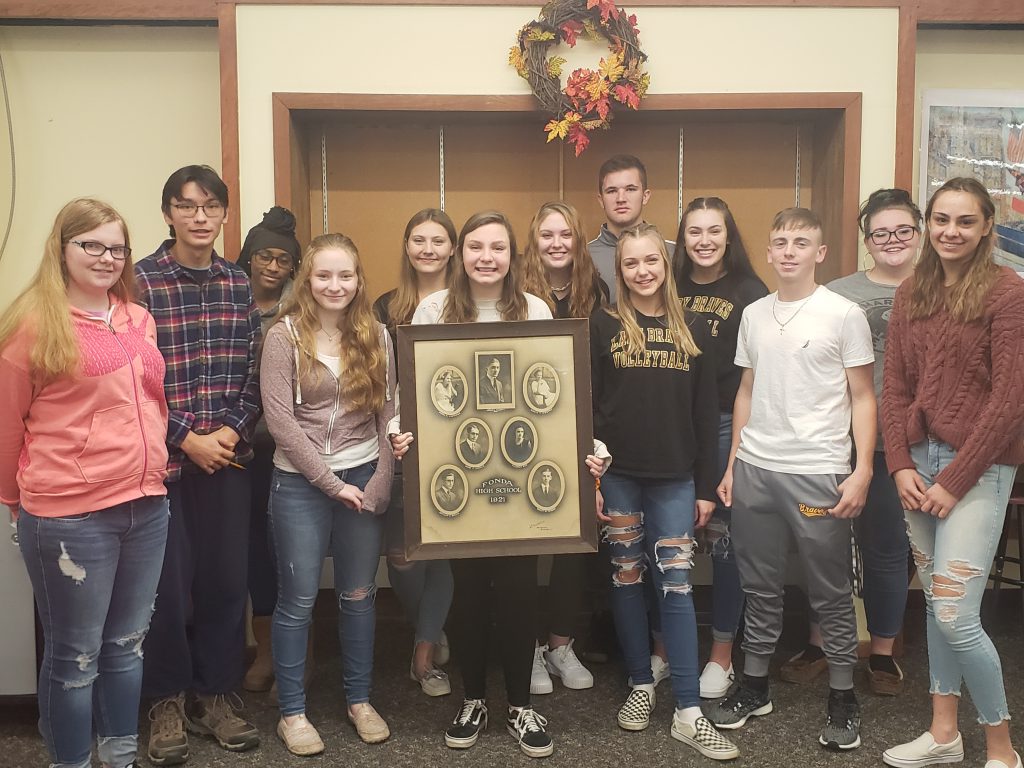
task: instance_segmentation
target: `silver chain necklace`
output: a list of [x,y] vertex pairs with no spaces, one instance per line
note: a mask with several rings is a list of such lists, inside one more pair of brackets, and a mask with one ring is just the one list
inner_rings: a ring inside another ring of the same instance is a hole
[[805,299],[791,316],[784,322],[780,321],[776,313],[776,306],[778,302],[778,293],[776,293],[774,299],[772,307],[772,315],[779,328],[780,336],[784,333],[786,326],[795,319],[800,312],[813,297],[814,293],[813,293]]

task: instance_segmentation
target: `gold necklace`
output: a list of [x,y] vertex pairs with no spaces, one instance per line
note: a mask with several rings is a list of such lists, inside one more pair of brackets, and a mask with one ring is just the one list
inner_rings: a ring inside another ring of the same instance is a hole
[[338,339],[341,334],[341,330],[339,328],[335,334],[329,334],[322,326],[319,330],[327,339],[328,343],[334,343],[336,339]]
[[778,300],[778,294],[776,292],[772,307],[772,312],[773,318],[779,327],[779,332],[781,336],[784,332],[785,328],[800,312],[807,304],[814,295],[814,292],[804,300],[793,314],[784,322],[780,321],[776,313],[776,307]]

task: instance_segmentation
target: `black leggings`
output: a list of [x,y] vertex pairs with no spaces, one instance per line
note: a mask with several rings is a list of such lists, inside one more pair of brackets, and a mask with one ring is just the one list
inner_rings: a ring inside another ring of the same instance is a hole
[[537,556],[455,559],[451,561],[455,588],[450,625],[454,652],[462,672],[465,699],[485,699],[488,638],[493,611],[509,706],[525,707],[530,705],[530,687],[537,618]]

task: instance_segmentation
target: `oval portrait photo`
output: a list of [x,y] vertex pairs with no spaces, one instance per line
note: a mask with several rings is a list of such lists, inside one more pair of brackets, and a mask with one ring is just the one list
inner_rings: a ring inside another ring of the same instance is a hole
[[461,469],[453,465],[447,464],[441,466],[434,474],[431,481],[431,499],[436,509],[442,516],[449,517],[459,516],[468,501],[468,481]]
[[537,448],[537,435],[536,428],[528,419],[521,417],[513,417],[507,421],[502,430],[501,439],[502,453],[504,457],[513,467],[520,468],[530,463],[535,455]]
[[554,369],[551,365],[541,362],[529,367],[523,382],[523,396],[529,408],[536,413],[542,414],[550,412],[554,408],[559,396],[559,381]]
[[467,400],[467,380],[464,374],[456,367],[447,364],[436,371],[431,381],[431,400],[437,412],[446,417],[453,417],[458,415],[465,407]]
[[490,458],[493,448],[493,436],[489,427],[485,422],[477,418],[471,418],[463,422],[456,434],[456,452],[460,461],[468,468],[475,469],[483,467]]
[[564,476],[560,468],[554,463],[545,461],[537,464],[530,472],[527,485],[529,499],[534,508],[545,513],[554,511],[561,502],[565,491],[565,483]]

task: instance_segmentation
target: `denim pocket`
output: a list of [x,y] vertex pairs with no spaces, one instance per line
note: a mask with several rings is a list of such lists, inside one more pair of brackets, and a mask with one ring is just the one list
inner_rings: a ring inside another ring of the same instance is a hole
[[44,518],[59,523],[74,523],[89,520],[96,512],[87,512],[78,514],[58,517]]

